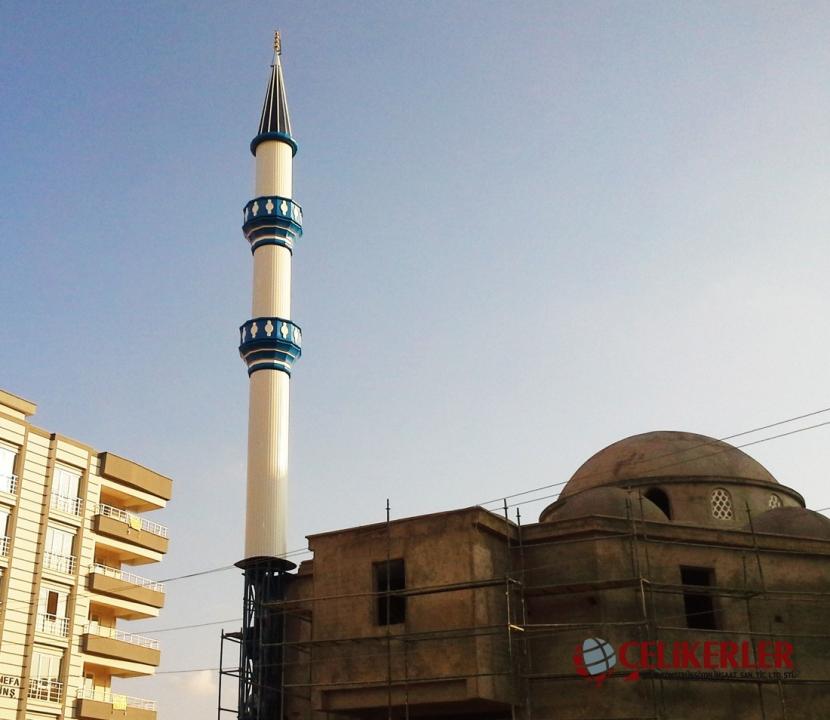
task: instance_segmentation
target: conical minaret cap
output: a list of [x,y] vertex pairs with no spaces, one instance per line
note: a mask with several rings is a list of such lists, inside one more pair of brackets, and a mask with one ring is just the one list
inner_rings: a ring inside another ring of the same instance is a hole
[[292,147],[292,152],[296,154],[297,146],[292,136],[291,124],[286,95],[281,59],[281,41],[278,31],[275,35],[274,50],[274,59],[264,101],[257,135],[251,143],[251,151],[254,155],[258,144],[266,140],[272,139],[284,141]]

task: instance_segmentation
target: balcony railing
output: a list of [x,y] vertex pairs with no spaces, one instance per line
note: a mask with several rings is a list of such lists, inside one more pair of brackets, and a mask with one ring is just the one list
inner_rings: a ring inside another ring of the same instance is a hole
[[79,516],[81,512],[82,499],[75,497],[65,496],[54,492],[51,496],[50,508],[69,514]]
[[34,678],[29,681],[28,696],[31,699],[52,702],[61,702],[63,694],[63,683],[57,679],[51,678]]
[[16,475],[12,475],[0,474],[0,492],[13,494],[17,493],[18,479]]
[[78,699],[85,699],[110,704],[114,706],[122,706],[155,712],[157,709],[157,702],[153,700],[149,700],[128,696],[113,694],[111,690],[107,688],[79,688],[77,695]]
[[67,637],[69,622],[68,618],[58,616],[46,613],[41,613],[37,615],[36,624],[36,631],[60,637]]
[[121,580],[126,584],[135,585],[159,592],[164,592],[164,584],[141,577],[132,573],[98,563],[94,563],[90,568],[90,573],[100,573],[107,576]]
[[8,554],[10,543],[10,538],[5,536],[0,538],[0,557],[6,557]]
[[163,538],[168,538],[168,528],[160,524],[127,512],[121,509],[104,504],[97,504],[95,507],[95,513],[109,517],[123,522],[133,528],[143,530]]
[[44,554],[44,567],[56,571],[63,573],[70,574],[74,573],[76,559],[72,556],[66,556],[46,551]]
[[86,632],[91,634],[124,642],[134,645],[155,650],[159,650],[159,641],[155,639],[139,635],[124,632],[115,628],[101,626],[96,624],[92,624],[86,627]]

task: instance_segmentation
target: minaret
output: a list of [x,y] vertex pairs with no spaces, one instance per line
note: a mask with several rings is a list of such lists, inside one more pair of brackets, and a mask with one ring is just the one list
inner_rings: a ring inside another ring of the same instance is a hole
[[243,625],[240,633],[223,634],[223,638],[238,638],[240,645],[238,716],[241,720],[258,720],[282,717],[282,616],[274,604],[283,599],[295,564],[285,560],[290,372],[301,353],[301,329],[291,321],[291,266],[294,243],[301,235],[302,209],[292,200],[292,166],[297,147],[292,135],[282,72],[280,35],[275,33],[274,58],[258,131],[250,146],[256,165],[254,198],[243,207],[243,232],[250,244],[254,264],[252,317],[240,327],[240,354],[246,363],[249,376],[249,408],[246,521],[244,558],[236,564],[244,570]]
[[241,326],[239,351],[247,365],[250,379],[247,472],[247,500],[244,563],[251,560],[284,557],[286,550],[286,519],[289,409],[289,381],[293,364],[300,355],[301,331],[291,320],[291,266],[294,243],[301,235],[302,210],[292,199],[292,166],[297,147],[292,135],[282,70],[280,35],[276,32],[272,68],[257,134],[250,146],[256,165],[254,199],[245,205],[243,230],[254,256],[252,318]]

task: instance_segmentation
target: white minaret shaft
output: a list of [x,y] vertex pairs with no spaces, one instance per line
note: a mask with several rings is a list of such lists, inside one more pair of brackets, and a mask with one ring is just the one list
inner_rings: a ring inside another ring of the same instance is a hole
[[245,206],[243,230],[254,254],[252,318],[240,328],[240,353],[247,363],[250,380],[249,408],[245,560],[281,557],[286,553],[286,523],[290,371],[300,353],[301,331],[291,320],[291,265],[294,242],[301,234],[302,211],[292,200],[293,159],[297,146],[292,138],[279,53],[276,51],[258,134],[250,145],[256,161],[255,198]]

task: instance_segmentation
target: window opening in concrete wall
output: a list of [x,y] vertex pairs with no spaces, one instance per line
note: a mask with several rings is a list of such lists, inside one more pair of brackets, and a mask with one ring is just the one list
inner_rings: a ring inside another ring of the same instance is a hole
[[662,490],[658,488],[650,488],[645,494],[645,498],[649,500],[653,503],[665,514],[668,519],[671,519],[671,505],[667,494]]
[[691,567],[681,567],[681,582],[685,586],[683,594],[685,614],[688,628],[701,629],[718,629],[713,595],[709,592],[696,591],[694,587],[714,587],[714,572],[711,568]]
[[732,520],[734,516],[731,497],[730,493],[726,489],[720,488],[716,488],[712,493],[711,499],[712,515],[715,519],[728,520]]
[[[374,564],[375,588],[376,592],[381,593],[377,597],[377,624],[383,626],[404,623],[406,614],[406,600],[405,596],[393,594],[397,591],[405,590],[406,586],[405,579],[405,568],[403,559],[395,559]],[[388,589],[390,595],[386,594]]]

